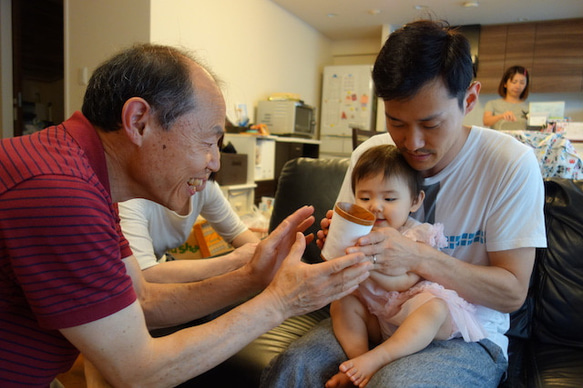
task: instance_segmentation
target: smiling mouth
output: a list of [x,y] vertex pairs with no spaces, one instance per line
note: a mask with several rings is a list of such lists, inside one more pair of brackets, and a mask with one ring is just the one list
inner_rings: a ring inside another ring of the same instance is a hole
[[191,178],[188,182],[187,181],[188,185],[193,187],[200,186],[203,182],[203,180],[199,178]]
[[187,181],[187,184],[191,193],[191,195],[193,195],[201,189],[202,189],[202,185],[204,184],[204,180],[200,178],[192,178]]

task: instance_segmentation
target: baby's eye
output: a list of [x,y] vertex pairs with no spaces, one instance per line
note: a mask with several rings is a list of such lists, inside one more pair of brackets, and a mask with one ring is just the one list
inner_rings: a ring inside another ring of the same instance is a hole
[[397,199],[393,197],[388,197],[384,199],[385,201],[390,202],[394,201]]

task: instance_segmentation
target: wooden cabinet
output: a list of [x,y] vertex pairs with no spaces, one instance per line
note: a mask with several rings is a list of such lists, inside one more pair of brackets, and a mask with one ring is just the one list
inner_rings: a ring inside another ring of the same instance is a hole
[[505,69],[506,40],[508,29],[506,25],[486,25],[481,28],[479,43],[477,80],[481,82],[482,86],[482,92],[489,93],[496,93],[501,78]]
[[534,62],[532,70],[533,78],[531,91],[537,93],[561,91],[559,92],[578,92],[583,90],[583,19],[560,21],[537,23],[536,30],[536,39],[534,53]]
[[[506,47],[504,65],[504,70],[512,66],[519,65],[525,67],[529,70],[533,70],[533,55],[535,47],[536,26],[533,22],[524,24],[508,25],[506,41]],[[503,73],[501,73],[498,79],[500,79]]]
[[482,26],[480,36],[478,73],[477,78],[482,84],[482,93],[497,93],[497,88],[505,70],[509,67],[515,65],[525,66],[530,71],[531,93],[576,92],[583,91],[583,18],[566,20],[513,24]]

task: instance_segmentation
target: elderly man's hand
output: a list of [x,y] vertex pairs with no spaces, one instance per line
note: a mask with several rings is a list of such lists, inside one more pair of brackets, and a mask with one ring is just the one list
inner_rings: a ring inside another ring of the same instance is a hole
[[297,233],[295,241],[290,252],[281,265],[272,282],[264,292],[269,293],[275,298],[276,306],[284,319],[296,315],[308,313],[324,306],[353,292],[363,280],[369,277],[372,264],[363,254],[359,253],[344,256],[318,264],[308,264],[301,261],[301,257],[305,247],[305,238],[301,233]]
[[[257,245],[253,256],[247,265],[250,279],[255,279],[262,290],[271,282],[281,263],[288,254],[292,246],[296,239],[296,232],[303,232],[314,223],[313,213],[314,209],[310,206],[304,206],[296,211],[285,219],[272,233]],[[314,236],[310,235],[308,237],[308,242],[312,240]]]

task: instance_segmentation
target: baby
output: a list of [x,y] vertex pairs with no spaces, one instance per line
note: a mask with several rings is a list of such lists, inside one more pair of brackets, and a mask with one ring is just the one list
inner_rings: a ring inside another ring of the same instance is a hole
[[[457,295],[455,291],[445,289],[438,284],[424,280],[414,273],[408,273],[398,276],[390,276],[373,270],[369,279],[362,283],[356,292],[331,304],[331,313],[334,333],[349,359],[340,365],[339,372],[326,383],[327,388],[341,387],[366,386],[373,374],[388,363],[421,350],[434,340],[445,340],[462,336],[465,341],[477,341],[485,337],[485,332],[474,315],[475,307]],[[421,175],[410,167],[394,145],[381,145],[366,150],[358,160],[352,172],[352,186],[357,204],[371,211],[376,217],[374,228],[393,227],[411,239],[440,249],[448,244],[441,224],[420,223],[408,216],[422,205],[425,195],[421,188]],[[369,351],[369,342],[378,345]]]

